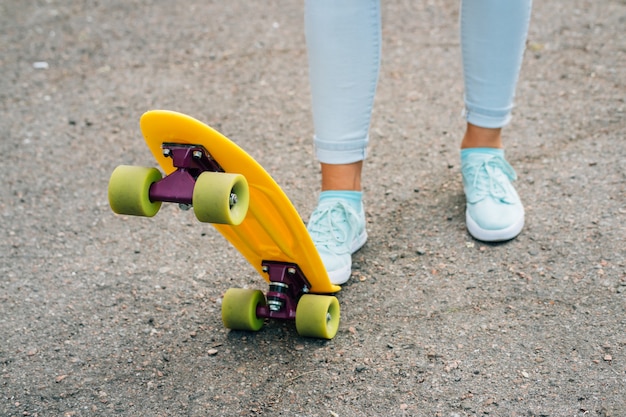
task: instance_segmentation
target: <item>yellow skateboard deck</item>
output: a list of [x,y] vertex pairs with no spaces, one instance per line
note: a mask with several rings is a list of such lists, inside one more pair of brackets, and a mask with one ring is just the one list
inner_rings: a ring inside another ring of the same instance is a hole
[[311,284],[310,293],[334,293],[340,290],[339,286],[333,285],[328,278],[325,268],[302,220],[295,208],[284,192],[262,166],[240,147],[220,133],[207,125],[189,116],[172,111],[154,110],[146,113],[141,117],[140,126],[146,142],[156,161],[167,175],[176,170],[171,159],[163,155],[162,143],[177,143],[203,146],[227,173],[238,173],[245,177],[249,186],[250,203],[247,214],[242,223],[236,226],[220,224],[213,224],[218,231],[241,253],[263,278],[269,281],[268,277],[262,266],[262,261],[277,261],[297,264]]
[[332,295],[341,288],[331,283],[318,253],[302,220],[286,195],[266,171],[245,151],[217,131],[193,118],[176,112],[158,110],[147,112],[141,117],[140,126],[147,145],[166,176],[156,168],[121,165],[113,171],[108,188],[109,202],[114,213],[152,217],[159,211],[162,202],[178,203],[182,208],[192,208],[198,220],[210,223],[237,249],[269,284],[269,291],[265,294],[260,290],[230,288],[224,295],[222,302],[222,321],[227,328],[258,331],[266,319],[294,320],[299,335],[330,339],[337,333],[340,317],[339,301]]

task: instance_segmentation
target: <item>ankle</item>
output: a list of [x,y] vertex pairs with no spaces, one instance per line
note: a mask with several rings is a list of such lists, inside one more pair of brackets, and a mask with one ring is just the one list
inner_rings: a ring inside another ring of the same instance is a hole
[[348,164],[321,164],[322,178],[322,191],[340,190],[341,191],[361,191],[361,175],[363,162],[361,160],[357,162]]
[[466,131],[461,144],[461,149],[474,148],[503,148],[502,138],[501,134],[502,128],[486,128],[473,125],[468,122]]

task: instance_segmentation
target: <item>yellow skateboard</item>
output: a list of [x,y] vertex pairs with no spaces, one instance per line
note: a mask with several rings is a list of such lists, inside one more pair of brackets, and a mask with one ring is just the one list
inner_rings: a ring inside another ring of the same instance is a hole
[[297,332],[303,336],[330,339],[334,337],[339,326],[340,310],[337,298],[331,294],[341,289],[331,283],[317,251],[302,220],[290,200],[263,167],[242,149],[217,131],[193,118],[176,112],[157,110],[147,112],[141,117],[140,126],[147,145],[164,173],[153,167],[118,166],[111,175],[108,190],[110,206],[115,213],[150,217],[155,215],[163,202],[177,203],[184,209],[192,208],[199,221],[210,223],[238,250],[270,285],[266,294],[259,290],[245,289],[230,289],[225,293],[222,304],[222,319],[226,328],[258,331],[267,318],[295,321]]

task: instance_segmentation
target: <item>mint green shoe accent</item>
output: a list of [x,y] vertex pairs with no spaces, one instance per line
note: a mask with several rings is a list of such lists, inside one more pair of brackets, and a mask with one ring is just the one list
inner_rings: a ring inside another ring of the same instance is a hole
[[361,191],[343,190],[331,190],[327,191],[322,191],[320,194],[318,203],[322,202],[326,200],[341,200],[349,204],[358,212],[362,207],[362,197],[363,193]]
[[516,173],[504,157],[503,149],[476,148],[462,150],[461,154],[463,183],[466,197],[466,222],[469,233],[478,240],[491,242],[511,240],[521,232],[524,225],[524,209],[520,199],[511,182],[517,179]]
[[322,198],[310,218],[307,228],[327,270],[331,282],[336,285],[341,285],[348,281],[351,275],[352,259],[351,255],[363,246],[367,239],[364,211],[362,205],[358,211],[353,208],[351,204],[341,199]]

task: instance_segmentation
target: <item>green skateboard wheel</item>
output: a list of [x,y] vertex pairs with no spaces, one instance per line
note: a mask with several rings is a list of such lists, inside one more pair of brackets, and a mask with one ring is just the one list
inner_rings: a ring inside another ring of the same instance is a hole
[[261,290],[231,288],[225,293],[222,303],[222,320],[225,327],[230,329],[241,330],[257,331],[263,326],[264,320],[257,317],[256,312],[257,306],[266,304],[265,296]]
[[339,303],[336,297],[323,295],[305,294],[300,299],[296,309],[296,328],[299,335],[309,337],[328,339],[332,339],[336,334],[338,330],[340,318],[340,310]]
[[244,176],[237,174],[214,172],[202,172],[197,179],[193,192],[193,196],[192,201],[195,215],[199,221],[209,223],[239,225],[244,219],[247,213],[249,202],[249,191],[248,184]]
[[149,197],[150,185],[162,179],[162,174],[158,169],[145,167],[121,165],[114,170],[110,178],[108,188],[108,197],[111,208],[115,213],[120,214],[151,217],[155,215],[159,210],[161,206],[161,202],[152,202]]

